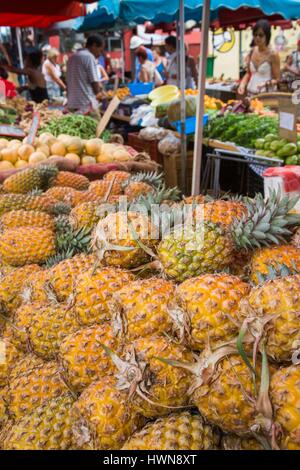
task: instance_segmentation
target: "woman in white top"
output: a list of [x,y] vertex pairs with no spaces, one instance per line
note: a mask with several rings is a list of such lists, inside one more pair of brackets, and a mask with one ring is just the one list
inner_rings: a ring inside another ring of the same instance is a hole
[[66,86],[61,79],[61,71],[60,67],[57,62],[58,56],[59,58],[59,53],[57,49],[51,48],[47,54],[47,59],[43,62],[42,72],[45,78],[49,99],[53,100],[61,96],[61,90],[66,91]]
[[280,61],[279,54],[271,49],[270,45],[271,33],[271,28],[269,22],[266,20],[259,20],[253,30],[253,48],[246,60],[247,72],[243,78],[238,89],[238,93],[241,95],[247,94],[251,96],[269,90],[276,91],[278,82],[280,79]]

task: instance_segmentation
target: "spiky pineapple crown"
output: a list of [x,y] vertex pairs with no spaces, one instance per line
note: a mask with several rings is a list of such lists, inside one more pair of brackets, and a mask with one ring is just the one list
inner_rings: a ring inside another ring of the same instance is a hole
[[267,246],[271,244],[276,244],[285,243],[287,238],[293,234],[288,227],[296,225],[300,225],[300,214],[291,213],[291,211],[300,198],[290,198],[287,196],[281,197],[280,191],[273,191],[265,201],[261,194],[257,194],[254,199],[244,199],[248,213],[232,223],[230,230],[235,243],[238,248],[258,248],[262,246]]
[[155,188],[159,188],[162,185],[163,181],[163,173],[158,173],[157,171],[154,171],[150,172],[140,172],[133,175],[126,181],[124,183],[122,186],[126,187],[129,183],[134,182],[140,182],[147,183]]

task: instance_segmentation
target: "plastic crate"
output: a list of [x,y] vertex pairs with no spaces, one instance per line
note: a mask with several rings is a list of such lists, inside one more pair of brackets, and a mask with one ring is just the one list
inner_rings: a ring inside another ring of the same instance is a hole
[[130,83],[129,82],[128,87],[132,96],[143,95],[147,95],[152,91],[154,87],[154,83],[142,83],[136,82],[138,83]]
[[129,133],[128,136],[128,145],[130,146],[139,152],[144,152],[148,153],[151,159],[160,164],[164,163],[163,162],[163,155],[159,152],[158,147],[159,140],[149,141],[147,141],[139,137],[139,133]]
[[[192,117],[190,117],[186,118],[185,125],[185,135],[195,134],[196,124],[196,117],[194,116]],[[171,123],[174,125],[179,133],[180,131],[181,133],[181,121],[176,121]],[[207,123],[209,118],[208,114],[204,114],[203,119],[203,128]]]

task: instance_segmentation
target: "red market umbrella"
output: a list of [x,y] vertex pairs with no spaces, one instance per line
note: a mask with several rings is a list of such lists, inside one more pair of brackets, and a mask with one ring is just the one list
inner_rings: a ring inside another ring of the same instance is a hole
[[85,15],[85,8],[84,3],[92,3],[92,0],[85,0],[81,1],[75,0],[51,0],[51,2],[42,2],[39,0],[13,0],[9,1],[5,0],[0,0],[0,20],[1,26],[20,27],[30,27],[47,28],[52,24],[59,21],[63,21],[80,16]]

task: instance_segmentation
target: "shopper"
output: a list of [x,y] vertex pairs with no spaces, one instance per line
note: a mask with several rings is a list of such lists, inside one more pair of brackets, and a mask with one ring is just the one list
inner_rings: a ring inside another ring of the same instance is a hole
[[273,51],[270,45],[271,33],[271,28],[269,22],[266,20],[259,20],[253,30],[253,47],[250,53],[246,59],[246,67],[247,71],[242,80],[238,89],[238,92],[241,96],[247,94],[251,96],[268,90],[268,89],[273,91],[277,89],[277,84],[280,79],[280,60],[278,52]]
[[284,69],[284,70],[288,72],[296,77],[300,76],[300,39],[298,39],[297,48],[297,50],[287,57],[286,63]]
[[3,85],[4,85],[5,95],[6,98],[14,98],[16,95],[17,97],[17,92],[15,84],[8,79],[8,72],[2,67],[0,67],[0,84]]
[[[168,36],[165,41],[165,46],[168,53],[169,54],[167,62],[166,73],[166,78],[167,84],[171,85],[175,85],[179,86],[179,79],[177,69],[177,41],[175,36]],[[188,56],[186,47],[185,50],[185,71],[186,89],[195,89],[198,79],[196,66],[195,61],[193,57]]]
[[85,114],[89,113],[95,117],[100,118],[98,99],[102,97],[102,87],[97,66],[97,62],[100,55],[103,54],[104,44],[102,37],[97,34],[95,34],[88,37],[85,48],[80,49],[71,56],[67,64],[67,86],[68,108],[71,112],[79,112]]
[[167,65],[167,60],[162,51],[161,47],[157,46],[152,49],[152,50],[154,62],[156,69],[162,78],[164,81],[165,79],[165,73]]
[[57,63],[59,55],[59,51],[55,48],[51,48],[47,54],[47,58],[44,62],[42,67],[42,71],[45,78],[49,99],[54,100],[61,96],[61,92],[66,90],[66,85],[61,79],[61,75],[62,75],[60,67],[58,63]]
[[[134,80],[135,82],[139,81],[140,70],[141,68],[141,64],[139,60],[136,55],[136,52],[140,46],[141,47],[144,43],[141,38],[137,36],[133,36],[130,41],[130,48],[135,54],[135,75]],[[145,47],[147,54],[147,59],[152,62],[153,62],[153,55],[151,49],[149,49]]]
[[138,79],[139,82],[146,83],[153,83],[157,86],[161,86],[163,83],[162,77],[157,70],[154,63],[148,60],[147,52],[145,47],[142,46],[136,50],[136,56],[139,61],[140,65],[140,69]]
[[26,75],[28,79],[27,85],[20,87],[19,90],[21,92],[28,90],[30,99],[36,103],[40,103],[48,98],[48,96],[45,79],[41,69],[43,55],[41,50],[37,49],[33,49],[25,58],[24,69],[20,69],[10,66],[6,66],[6,69],[10,71],[19,75]]

